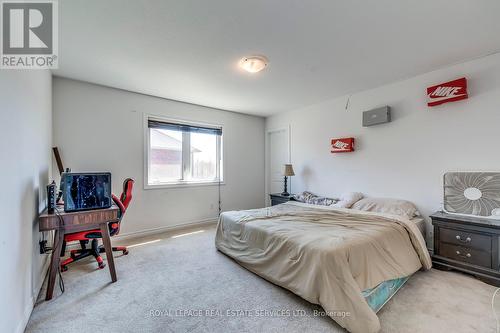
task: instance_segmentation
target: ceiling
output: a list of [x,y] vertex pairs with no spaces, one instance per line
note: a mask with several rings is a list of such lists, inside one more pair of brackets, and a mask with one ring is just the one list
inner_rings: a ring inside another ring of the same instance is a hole
[[[60,34],[59,69],[55,71],[56,75],[166,98],[232,111],[264,116],[312,104],[332,98],[378,86],[500,50],[500,0],[424,0],[418,1],[384,0],[373,1],[365,0],[284,0],[280,1],[258,0],[65,0],[59,2]],[[255,54],[265,55],[270,61],[266,69],[256,75],[244,72],[236,66],[241,57]]]

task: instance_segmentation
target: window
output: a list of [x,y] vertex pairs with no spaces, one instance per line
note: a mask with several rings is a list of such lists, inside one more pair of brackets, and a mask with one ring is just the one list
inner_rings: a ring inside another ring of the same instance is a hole
[[204,184],[217,183],[222,180],[222,127],[202,124],[197,124],[152,118],[147,118],[147,166],[146,183],[149,187],[185,184]]

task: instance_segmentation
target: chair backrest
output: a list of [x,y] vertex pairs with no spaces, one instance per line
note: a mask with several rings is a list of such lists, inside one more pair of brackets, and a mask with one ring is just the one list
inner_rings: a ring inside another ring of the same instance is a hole
[[126,178],[123,184],[123,191],[121,195],[120,200],[126,210],[128,207],[132,199],[132,192],[135,181],[130,178]]
[[120,227],[120,223],[132,199],[132,193],[135,180],[128,178],[123,181],[123,189],[122,193],[118,199],[113,193],[112,198],[115,203],[119,208],[120,212],[119,217],[119,223],[112,223],[110,233],[114,235],[118,234]]

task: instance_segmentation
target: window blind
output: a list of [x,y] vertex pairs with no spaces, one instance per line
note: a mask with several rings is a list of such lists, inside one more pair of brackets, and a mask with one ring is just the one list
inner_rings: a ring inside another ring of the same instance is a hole
[[180,123],[176,123],[151,119],[148,119],[148,128],[155,128],[169,130],[184,132],[203,133],[205,134],[222,135],[222,128],[218,127],[211,127],[205,126],[184,124]]

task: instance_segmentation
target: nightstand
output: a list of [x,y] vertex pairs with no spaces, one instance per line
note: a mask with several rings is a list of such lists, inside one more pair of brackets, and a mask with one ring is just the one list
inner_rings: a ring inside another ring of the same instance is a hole
[[272,206],[280,204],[287,202],[291,200],[293,201],[294,199],[292,198],[293,194],[291,194],[288,196],[284,196],[280,193],[273,193],[275,194],[270,194],[271,204]]
[[434,267],[444,269],[451,269],[461,271],[473,275],[477,278],[485,282],[496,286],[500,286],[500,270],[499,251],[500,221],[496,220],[477,217],[462,216],[440,212],[435,212],[431,217],[434,228],[434,252],[432,259]]

